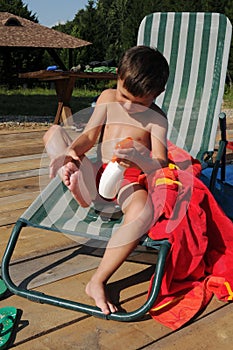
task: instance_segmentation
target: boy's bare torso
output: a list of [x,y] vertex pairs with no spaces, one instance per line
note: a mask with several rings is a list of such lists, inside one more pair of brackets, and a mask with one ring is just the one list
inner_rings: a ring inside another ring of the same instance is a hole
[[152,149],[152,138],[160,138],[159,133],[160,128],[163,128],[166,122],[166,118],[161,110],[154,103],[149,108],[138,104],[128,105],[117,100],[117,90],[109,89],[104,92],[101,96],[93,117],[88,126],[88,129],[98,124],[101,125],[105,125],[103,137],[101,146],[102,160],[103,163],[108,163],[111,159],[117,142],[129,136],[134,140],[134,147],[142,154],[148,155]]

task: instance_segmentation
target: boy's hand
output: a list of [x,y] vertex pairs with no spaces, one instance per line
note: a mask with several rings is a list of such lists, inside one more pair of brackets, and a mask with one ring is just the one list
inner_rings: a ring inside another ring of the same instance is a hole
[[120,148],[115,150],[114,155],[119,159],[118,162],[121,165],[127,168],[133,167],[134,168],[140,168],[139,163],[140,165],[141,155],[134,147],[130,147],[132,148]]
[[75,162],[79,163],[80,161],[79,157],[76,154],[73,149],[69,149],[67,153],[66,154],[62,154],[51,160],[50,165],[50,178],[51,178],[55,177],[58,171],[61,167],[65,165],[69,162]]

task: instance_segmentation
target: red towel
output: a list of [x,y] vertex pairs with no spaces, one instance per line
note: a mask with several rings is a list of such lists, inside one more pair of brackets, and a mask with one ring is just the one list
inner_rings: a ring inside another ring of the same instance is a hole
[[[155,222],[149,232],[149,236],[154,239],[169,239],[172,245],[171,250],[167,259],[160,294],[150,313],[153,318],[172,329],[177,329],[189,321],[202,309],[206,306],[214,293],[220,300],[232,300],[233,296],[233,224],[222,211],[205,185],[196,177],[200,170],[200,164],[188,156],[188,167],[185,159],[187,153],[169,144],[170,151],[174,147],[171,156],[175,154],[175,164],[183,165],[183,170],[166,168],[155,173],[154,179],[150,179],[149,187],[154,206]],[[179,163],[179,154],[181,159]]]
[[227,146],[227,148],[231,149],[233,152],[233,142],[232,141],[228,141]]

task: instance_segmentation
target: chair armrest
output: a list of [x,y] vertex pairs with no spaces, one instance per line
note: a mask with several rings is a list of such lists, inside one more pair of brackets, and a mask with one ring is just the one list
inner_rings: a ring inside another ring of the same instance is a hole
[[217,154],[212,173],[210,180],[210,184],[209,188],[212,193],[214,190],[215,185],[218,172],[218,171],[221,166],[221,181],[225,181],[225,176],[226,156],[226,147],[227,143],[226,134],[226,115],[223,111],[219,115],[219,122],[220,128],[221,138],[219,142],[219,146]]

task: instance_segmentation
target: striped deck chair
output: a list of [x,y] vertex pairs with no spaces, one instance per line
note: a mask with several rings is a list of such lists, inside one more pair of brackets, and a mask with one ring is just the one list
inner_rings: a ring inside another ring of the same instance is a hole
[[[170,248],[170,244],[167,240],[155,241],[146,236],[141,240],[141,245],[154,249],[159,253],[155,255],[155,277],[153,283],[154,287],[152,292],[147,300],[142,306],[135,310],[127,313],[123,312],[113,313],[109,315],[105,315],[96,307],[73,301],[59,298],[32,290],[22,286],[16,286],[10,277],[9,270],[10,260],[20,233],[24,227],[35,227],[64,233],[65,234],[88,238],[91,240],[96,240],[107,241],[120,224],[123,216],[119,212],[119,207],[115,207],[115,212],[110,212],[100,215],[97,211],[95,207],[84,208],[80,207],[58,176],[49,183],[49,184],[18,220],[13,230],[2,261],[2,277],[10,291],[15,294],[36,302],[45,303],[76,311],[80,311],[94,316],[119,321],[131,321],[142,316],[151,309],[159,293],[165,262],[167,254]],[[89,246],[96,246],[92,241]]]
[[176,145],[187,150],[193,157],[202,160],[204,167],[214,163],[209,161],[203,163],[213,156],[216,139],[218,120],[220,120],[221,136],[218,152],[211,177],[207,183],[213,193],[217,173],[220,163],[223,163],[221,179],[224,181],[226,137],[226,116],[221,112],[231,39],[232,27],[230,21],[225,15],[216,13],[154,13],[147,16],[143,19],[140,25],[137,44],[155,47],[165,56],[169,63],[170,69],[170,75],[165,92],[159,96],[156,102],[167,114],[169,123],[168,139]]
[[[214,146],[218,115],[221,105],[229,51],[231,26],[225,16],[216,14],[157,13],[147,16],[142,22],[139,29],[138,44],[142,44],[156,46],[166,57],[170,63],[171,73],[166,91],[157,101],[168,114],[170,123],[169,138],[179,146],[186,148],[193,156],[201,158],[201,150],[211,150]],[[13,230],[2,260],[2,277],[10,291],[15,294],[37,302],[46,303],[117,321],[131,321],[144,315],[154,304],[160,289],[166,258],[170,248],[170,243],[166,240],[157,241],[145,236],[140,243],[157,251],[156,257],[155,276],[147,301],[136,310],[129,312],[118,312],[106,316],[96,307],[64,299],[27,289],[22,284],[17,287],[10,277],[10,261],[21,231],[26,226],[37,227],[73,235],[77,235],[97,239],[108,240],[121,221],[121,218],[100,216],[94,207],[80,208],[68,190],[57,177],[51,182],[18,220]]]

